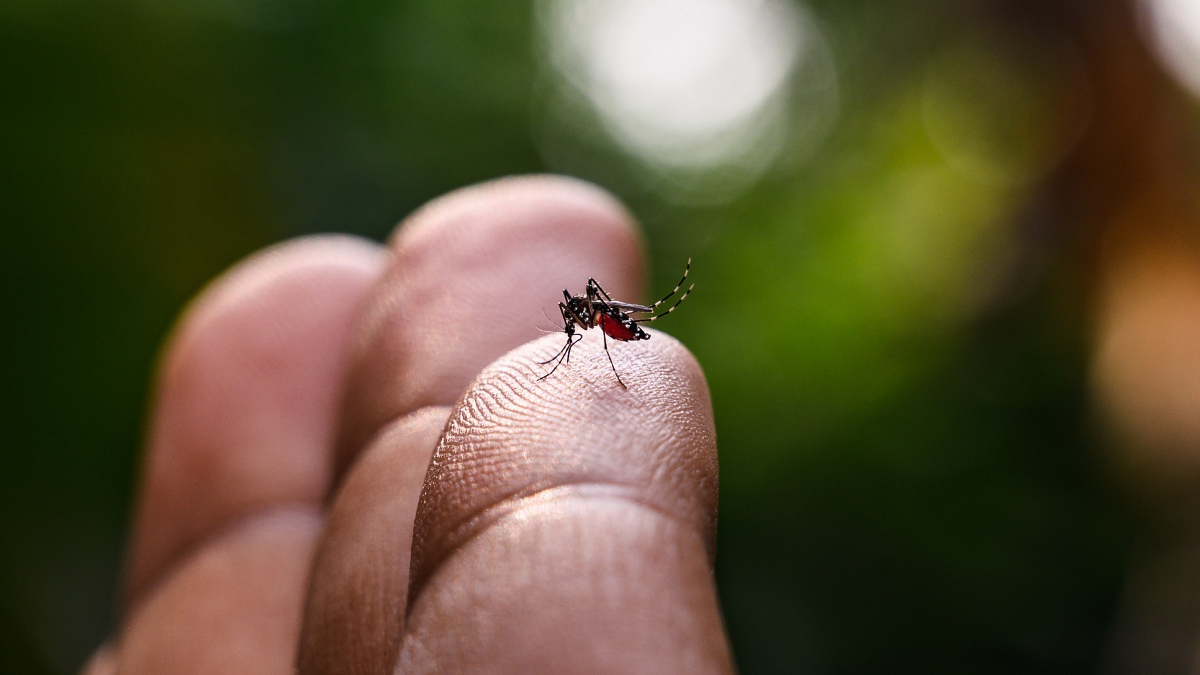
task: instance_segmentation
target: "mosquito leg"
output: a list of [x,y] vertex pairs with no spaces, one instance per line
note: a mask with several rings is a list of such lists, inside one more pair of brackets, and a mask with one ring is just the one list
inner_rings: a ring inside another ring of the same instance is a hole
[[[536,379],[540,381],[544,380],[554,373],[561,364],[561,359],[551,370],[542,376]],[[548,361],[541,364],[541,365],[545,365],[545,363],[550,363]]]
[[[539,382],[551,376],[563,362],[565,360],[569,358],[571,348],[579,341],[583,339],[583,334],[568,335],[568,341],[556,356],[544,362],[539,362],[539,365],[545,365],[556,359],[558,360],[554,367],[547,373],[538,379]],[[574,340],[576,336],[580,340]]]
[[678,292],[686,280],[687,277],[690,270],[690,265],[691,259],[689,258],[686,265],[684,274],[677,286],[668,294],[658,301],[651,305],[652,308],[656,308]]
[[561,350],[553,357],[544,362],[540,362],[539,365],[545,365],[556,359],[566,351],[571,344],[574,333],[574,329],[572,317],[573,316],[568,307],[568,306],[561,302],[558,305],[564,321],[564,331],[567,335],[567,342]]
[[611,302],[612,298],[607,293],[594,278],[589,278],[588,283],[589,292],[594,289],[595,293],[602,297],[607,301]]
[[583,335],[578,333],[578,340],[573,341],[568,345],[566,349],[566,353],[564,359],[568,363],[573,346],[583,339]]
[[602,333],[604,337],[604,349],[605,351],[615,376],[618,382],[622,387],[627,389],[626,385],[622,381],[616,369],[607,346],[606,334]]
[[568,348],[572,341],[573,336],[569,335],[566,343],[554,356],[547,360],[542,362],[538,362],[539,365],[545,365],[559,358]]
[[694,286],[694,284],[687,289],[687,290],[671,308],[654,316],[634,320],[635,323],[650,322],[654,321],[674,311],[690,293]]

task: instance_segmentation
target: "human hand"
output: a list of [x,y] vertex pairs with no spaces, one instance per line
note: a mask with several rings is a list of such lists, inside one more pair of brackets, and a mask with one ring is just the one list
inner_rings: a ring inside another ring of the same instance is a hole
[[707,385],[691,354],[669,336],[615,346],[612,355],[628,389],[619,386],[594,332],[573,350],[571,362],[543,381],[543,361],[562,347],[562,333],[534,339],[564,287],[578,289],[593,275],[617,298],[641,299],[639,240],[624,210],[600,190],[568,179],[536,177],[500,181],[450,194],[409,218],[385,250],[357,239],[320,237],[286,243],[246,260],[209,287],[186,312],[163,354],[127,568],[124,615],[117,638],[84,669],[88,673],[303,673],[478,672],[732,672],[712,578],[717,492],[715,437]]

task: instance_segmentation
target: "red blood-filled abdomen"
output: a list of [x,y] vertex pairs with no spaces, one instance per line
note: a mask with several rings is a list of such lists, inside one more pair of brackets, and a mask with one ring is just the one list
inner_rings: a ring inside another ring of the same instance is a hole
[[633,339],[635,332],[617,320],[607,315],[601,315],[600,320],[600,326],[607,335],[612,338],[619,341],[629,341]]

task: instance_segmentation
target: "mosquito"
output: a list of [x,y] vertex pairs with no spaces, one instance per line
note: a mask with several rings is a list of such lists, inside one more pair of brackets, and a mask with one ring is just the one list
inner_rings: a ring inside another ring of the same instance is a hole
[[[605,351],[618,383],[625,387],[613,362],[606,343],[609,336],[618,341],[648,340],[650,336],[638,324],[652,322],[674,311],[695,287],[693,283],[669,309],[657,314],[653,313],[678,293],[687,279],[691,261],[689,257],[682,279],[673,290],[664,297],[651,305],[643,305],[613,300],[594,278],[588,278],[585,294],[572,296],[567,289],[563,290],[564,301],[558,303],[564,323],[566,342],[557,354],[538,365],[545,365],[556,362],[553,368],[538,380],[543,380],[552,375],[564,361],[568,362],[573,346],[583,339],[583,335],[575,332],[577,326],[581,331],[601,327]],[[637,314],[650,314],[642,318],[631,318]]]

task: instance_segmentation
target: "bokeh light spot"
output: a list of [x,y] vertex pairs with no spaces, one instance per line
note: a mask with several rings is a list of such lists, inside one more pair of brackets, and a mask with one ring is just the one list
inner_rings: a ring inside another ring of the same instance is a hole
[[568,83],[581,92],[595,109],[605,129],[619,145],[646,162],[668,168],[719,168],[739,164],[751,153],[763,151],[756,141],[784,115],[787,80],[803,50],[809,25],[792,4],[775,0],[553,0],[543,5],[543,24],[553,65]]
[[1164,63],[1177,79],[1195,95],[1200,96],[1200,4],[1193,0],[1145,0],[1149,18],[1147,23],[1155,46]]

